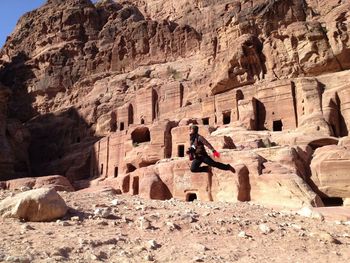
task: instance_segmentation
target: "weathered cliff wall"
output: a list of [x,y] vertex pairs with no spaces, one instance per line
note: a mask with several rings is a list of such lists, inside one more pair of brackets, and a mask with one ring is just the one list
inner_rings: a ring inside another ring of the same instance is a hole
[[[248,175],[238,176],[237,195],[272,202],[277,194],[289,200],[290,196],[278,190],[272,195],[266,195],[266,189],[273,186],[272,180],[278,180],[283,185],[282,189],[305,189],[295,195],[295,203],[306,202],[320,204],[312,192],[324,199],[333,197],[350,198],[348,189],[337,189],[342,182],[331,185],[329,167],[343,163],[339,170],[346,179],[347,154],[337,154],[339,160],[333,161],[335,155],[327,156],[321,151],[324,146],[338,144],[338,137],[348,138],[350,125],[349,91],[350,67],[349,17],[350,5],[348,1],[278,0],[244,0],[152,1],[133,0],[126,2],[106,0],[93,4],[88,0],[49,0],[45,5],[24,15],[0,52],[0,81],[5,87],[0,89],[0,154],[1,178],[63,174],[78,187],[88,186],[93,178],[98,183],[106,181],[127,192],[139,192],[151,198],[185,197],[179,194],[175,184],[193,176],[183,171],[186,165],[181,164],[181,172],[174,172],[174,158],[183,158],[188,144],[188,123],[201,124],[201,131],[217,149],[224,149],[229,152],[222,161],[248,166]],[[214,170],[211,185],[206,188],[211,200],[231,200],[237,194],[229,186],[231,180],[221,180],[218,172]],[[273,147],[297,147],[296,153],[277,158],[271,155],[283,152]],[[257,153],[258,157],[243,158],[240,162],[232,152],[239,150]],[[259,169],[248,164],[261,157],[264,161]],[[156,164],[163,159],[170,159],[160,166],[168,166],[169,172]],[[200,177],[194,175],[193,184],[201,184]],[[248,188],[246,176],[252,176]],[[271,148],[269,155],[262,149]],[[156,190],[150,191],[153,182]]]

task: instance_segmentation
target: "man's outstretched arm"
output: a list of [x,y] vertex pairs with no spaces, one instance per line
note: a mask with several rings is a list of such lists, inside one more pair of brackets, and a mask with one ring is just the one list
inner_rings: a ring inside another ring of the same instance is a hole
[[220,155],[214,148],[203,136],[199,136],[198,140],[199,140],[207,147],[213,152],[214,157],[215,157],[219,158],[220,156]]
[[215,151],[214,147],[202,136],[199,136],[198,139],[200,141],[207,147],[212,151]]

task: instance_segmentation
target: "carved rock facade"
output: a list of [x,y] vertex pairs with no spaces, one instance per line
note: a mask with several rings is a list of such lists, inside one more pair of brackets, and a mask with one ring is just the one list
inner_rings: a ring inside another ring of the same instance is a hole
[[[347,151],[346,140],[350,126],[350,114],[349,3],[342,1],[263,0],[237,1],[230,0],[166,1],[149,1],[133,0],[126,3],[119,3],[109,0],[93,4],[88,0],[50,0],[44,6],[23,16],[0,53],[0,142],[3,146],[0,151],[1,180],[17,177],[59,174],[66,176],[77,189],[95,185],[108,185],[127,193],[158,199],[179,198],[186,200],[197,198],[204,200],[242,201],[253,200],[260,203],[275,204],[276,200],[287,206],[313,205],[318,206],[332,198],[350,198],[348,191],[340,188],[343,181],[331,186],[331,167],[346,163],[349,157],[336,151]],[[198,124],[201,132],[216,148],[222,151],[221,161],[237,166],[237,174],[212,169],[210,173],[191,174],[185,154],[188,144],[188,126],[191,122]],[[336,147],[334,155],[326,155],[327,147]],[[346,165],[338,169],[346,182]]]

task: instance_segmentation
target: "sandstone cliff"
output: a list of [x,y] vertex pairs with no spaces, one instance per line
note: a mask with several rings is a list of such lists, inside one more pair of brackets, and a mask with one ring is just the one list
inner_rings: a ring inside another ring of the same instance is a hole
[[[328,159],[317,157],[324,146],[337,144],[339,137],[347,138],[350,125],[350,78],[349,1],[279,0],[198,0],[191,2],[180,0],[175,1],[143,0],[120,1],[104,0],[93,4],[88,0],[49,0],[42,7],[24,15],[0,52],[0,104],[0,154],[1,178],[63,174],[79,188],[95,183],[105,183],[132,193],[160,199],[175,197],[187,199],[193,194],[207,200],[230,200],[245,199],[271,203],[275,196],[320,206],[320,198],[350,198],[349,190],[339,190],[338,186],[348,181],[345,174],[336,186],[319,184],[320,174],[330,175],[328,166],[314,164]],[[196,122],[217,149],[224,149],[221,161],[245,165],[249,174],[239,173],[235,188],[231,189],[230,177],[215,169],[208,175],[198,178],[187,172],[189,162],[182,158],[188,144],[187,125]],[[346,154],[337,155],[343,166],[339,170],[343,174],[349,162]],[[266,189],[275,189],[269,195]],[[311,160],[316,168],[310,169]]]

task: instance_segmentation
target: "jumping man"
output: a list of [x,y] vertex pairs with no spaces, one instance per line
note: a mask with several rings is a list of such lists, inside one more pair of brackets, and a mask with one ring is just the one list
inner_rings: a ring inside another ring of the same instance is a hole
[[[191,155],[193,160],[191,166],[191,172],[208,172],[209,166],[215,167],[222,170],[229,170],[234,173],[235,169],[229,164],[225,164],[218,162],[214,161],[207,153],[204,146],[208,147],[213,153],[214,157],[220,157],[220,155],[206,139],[198,133],[198,126],[194,125],[190,125],[190,147],[186,153]],[[203,161],[207,166],[200,166]]]

